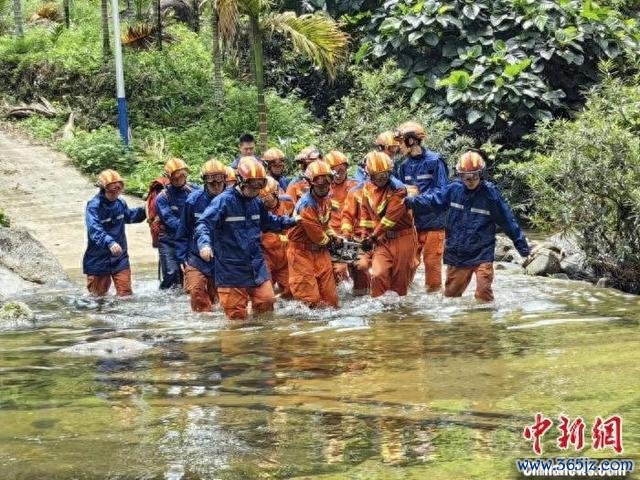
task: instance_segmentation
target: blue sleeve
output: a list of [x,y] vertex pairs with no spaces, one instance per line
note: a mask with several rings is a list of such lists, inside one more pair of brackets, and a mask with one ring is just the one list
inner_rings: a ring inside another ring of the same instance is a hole
[[278,232],[292,227],[297,223],[291,216],[277,216],[268,211],[261,201],[259,205],[260,211],[260,227],[262,231],[273,231]]
[[88,204],[86,210],[85,218],[88,235],[91,240],[101,248],[108,249],[113,244],[117,242],[109,235],[106,232],[98,216],[98,210],[96,206]]
[[530,250],[526,238],[510,208],[498,190],[494,189],[495,197],[494,202],[492,202],[492,214],[496,223],[501,227],[507,236],[511,239],[519,254],[523,257],[529,256]]
[[433,188],[443,188],[449,183],[448,174],[448,168],[446,164],[442,158],[438,157],[438,160],[436,170],[434,174],[433,183]]
[[214,200],[205,210],[197,222],[196,222],[194,234],[196,238],[197,248],[200,250],[205,247],[213,248],[213,231],[216,225],[217,225],[221,222],[223,215],[219,207],[219,203]]
[[412,198],[407,197],[405,200],[405,204],[411,208],[415,213],[428,212],[439,212],[447,210],[449,206],[451,189],[446,187],[444,188],[433,191],[430,193],[423,193]]
[[128,208],[127,204],[123,201],[124,206],[125,210],[125,223],[129,224],[132,223],[140,223],[146,219],[146,211],[144,207]]
[[168,200],[167,196],[161,194],[156,197],[156,206],[158,214],[161,220],[170,232],[176,233],[178,228],[180,220],[176,215],[174,215]]
[[193,216],[193,205],[188,201],[187,201],[182,211],[179,225],[176,234],[176,257],[180,263],[186,263],[189,247],[189,232],[191,232],[193,228],[192,220]]

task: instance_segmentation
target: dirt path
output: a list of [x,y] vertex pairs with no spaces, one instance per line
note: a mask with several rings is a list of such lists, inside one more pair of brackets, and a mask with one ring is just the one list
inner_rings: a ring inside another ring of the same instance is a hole
[[[82,257],[86,246],[86,230],[84,222],[84,212],[86,203],[97,191],[90,180],[77,171],[66,156],[42,146],[34,146],[0,130],[0,203],[14,225],[26,228],[56,256],[69,274],[76,278],[81,272]],[[127,236],[132,267],[147,265],[156,262],[157,252],[150,245],[149,231],[146,223],[128,225]],[[143,201],[126,195],[128,206],[142,206]]]

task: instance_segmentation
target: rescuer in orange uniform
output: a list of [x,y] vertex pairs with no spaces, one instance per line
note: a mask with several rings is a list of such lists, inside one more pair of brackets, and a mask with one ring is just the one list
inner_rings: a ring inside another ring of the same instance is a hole
[[404,205],[404,199],[407,195],[406,187],[399,181],[392,177],[393,161],[384,152],[370,152],[366,158],[366,169],[370,179],[363,187],[363,196],[362,209],[364,221],[372,221],[374,226],[373,233],[362,242],[363,251],[373,250],[371,272],[371,296],[377,297],[392,289],[401,296],[406,295],[417,263],[416,254],[417,237],[412,212]]
[[[261,241],[267,267],[271,275],[272,283],[279,286],[281,293],[281,297],[288,299],[292,298],[289,282],[289,276],[287,258],[288,237],[284,233],[270,232],[263,232],[261,235]],[[269,212],[277,216],[291,215],[293,211],[294,206],[289,196],[283,193],[277,181],[271,177],[267,177],[267,185],[260,192],[259,197],[262,201]]]
[[312,162],[321,159],[320,151],[315,146],[310,146],[303,149],[295,158],[295,160],[299,165],[301,169],[301,174],[290,182],[286,190],[287,195],[289,195],[295,204],[303,195],[303,194],[309,191],[309,184],[305,177],[305,172],[308,165]]
[[332,243],[339,245],[341,241],[330,227],[331,207],[329,196],[333,174],[329,165],[322,161],[313,161],[307,168],[304,175],[310,186],[310,191],[304,194],[295,206],[294,217],[298,222],[288,233],[289,242],[288,257],[290,287],[294,298],[303,302],[312,307],[323,305],[338,307],[338,298],[328,245]]
[[[331,215],[330,226],[334,232],[340,232],[342,223],[342,213],[344,204],[349,190],[357,186],[358,182],[354,180],[347,178],[347,171],[349,163],[348,158],[341,152],[337,150],[332,150],[324,157],[324,161],[330,166],[334,174],[330,192],[331,206]],[[347,263],[335,262],[333,266],[334,275],[337,283],[345,280],[349,277]]]
[[[361,181],[353,188],[348,191],[342,211],[341,226],[340,230],[343,237],[352,240],[360,241],[369,236],[373,230],[373,222],[364,218],[362,214],[362,206],[364,181]],[[369,269],[371,265],[371,252],[364,252],[359,257],[357,265],[349,265],[349,274],[353,281],[353,295],[364,295],[370,292],[370,281]]]

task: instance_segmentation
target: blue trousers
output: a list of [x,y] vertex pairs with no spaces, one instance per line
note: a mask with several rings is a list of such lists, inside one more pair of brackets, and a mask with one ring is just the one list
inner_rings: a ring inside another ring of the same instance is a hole
[[176,254],[175,244],[171,241],[160,239],[158,243],[158,250],[160,258],[161,275],[160,288],[161,290],[168,289],[173,287],[178,288],[182,288],[183,282],[183,275]]

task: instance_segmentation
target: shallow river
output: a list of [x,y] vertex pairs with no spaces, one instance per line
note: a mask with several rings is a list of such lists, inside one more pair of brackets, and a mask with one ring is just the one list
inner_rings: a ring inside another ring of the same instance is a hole
[[[341,288],[342,308],[334,311],[312,311],[294,302],[278,302],[276,316],[241,324],[228,322],[220,313],[191,315],[185,295],[168,297],[157,292],[153,272],[137,272],[134,299],[96,303],[77,291],[61,290],[22,299],[37,312],[37,325],[5,325],[0,332],[0,479],[257,479],[270,478],[325,479],[487,479],[518,478],[513,459],[534,456],[531,442],[523,438],[523,427],[533,424],[538,411],[555,423],[542,439],[543,456],[617,457],[611,449],[593,450],[591,430],[595,417],[622,416],[624,457],[640,460],[640,298],[575,282],[526,277],[508,270],[499,270],[495,280],[496,305],[476,306],[469,291],[460,300],[422,294],[420,275],[409,297],[354,298]],[[121,361],[67,356],[56,351],[79,342],[124,335],[155,347],[139,359]],[[561,451],[556,445],[560,414],[585,420],[585,449]]]

